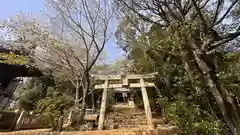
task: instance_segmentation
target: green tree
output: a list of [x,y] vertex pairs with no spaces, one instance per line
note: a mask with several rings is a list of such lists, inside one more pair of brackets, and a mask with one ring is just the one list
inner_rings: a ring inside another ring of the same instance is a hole
[[[239,110],[237,109],[236,100],[229,92],[226,88],[222,86],[217,75],[215,60],[218,58],[218,53],[226,44],[235,39],[240,35],[239,26],[235,25],[239,21],[232,16],[229,16],[231,11],[237,11],[238,0],[231,1],[229,5],[226,5],[225,1],[219,0],[214,3],[213,1],[197,1],[193,0],[183,1],[154,1],[156,0],[148,1],[131,1],[133,0],[125,1],[121,0],[116,2],[124,13],[131,13],[136,15],[143,20],[152,24],[151,33],[155,31],[154,36],[145,36],[145,44],[149,46],[149,38],[156,37],[161,40],[153,40],[153,44],[149,47],[155,51],[142,49],[145,52],[149,52],[149,54],[155,54],[159,59],[159,53],[153,53],[157,50],[159,52],[165,52],[166,59],[169,63],[174,61],[174,64],[166,65],[167,69],[163,73],[169,70],[172,75],[174,66],[185,70],[184,74],[186,74],[188,78],[187,80],[191,82],[190,88],[192,88],[196,91],[205,91],[202,93],[208,93],[208,89],[213,96],[217,104],[221,111],[223,117],[233,135],[239,134]],[[224,19],[229,19],[233,22],[229,24],[224,23]],[[203,83],[207,84],[208,88],[206,90],[206,85],[197,85]],[[164,58],[164,53],[160,53],[160,57]],[[182,63],[182,67],[176,66]],[[228,8],[222,8],[226,6]],[[211,100],[211,97],[207,98]],[[209,8],[212,7],[216,8]]]

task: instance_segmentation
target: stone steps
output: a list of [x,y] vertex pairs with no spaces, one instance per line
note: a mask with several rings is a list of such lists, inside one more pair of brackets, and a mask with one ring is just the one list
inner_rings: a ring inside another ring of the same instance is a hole
[[148,125],[120,125],[118,128],[122,129],[127,128],[133,128],[144,129],[148,129]]
[[142,125],[146,125],[147,123],[147,121],[146,120],[132,119],[127,120],[123,120],[119,119],[121,120],[113,120],[114,123],[120,123],[120,122],[132,124]]
[[125,128],[135,128],[146,129],[148,128],[146,115],[145,115],[144,111],[135,109],[131,109],[130,111],[128,110],[119,112],[116,110],[113,111],[108,114],[107,119],[105,125],[106,123],[106,129],[110,129]]
[[133,118],[137,119],[146,120],[147,119],[146,116],[136,116],[138,117],[130,116],[125,116],[123,117],[119,116],[113,117],[115,116],[107,117],[110,119],[135,119]]

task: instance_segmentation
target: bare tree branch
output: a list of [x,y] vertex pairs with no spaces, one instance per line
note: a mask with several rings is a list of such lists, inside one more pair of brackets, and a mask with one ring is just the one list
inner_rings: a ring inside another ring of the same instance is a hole
[[231,33],[229,33],[225,35],[220,39],[214,42],[209,44],[209,45],[206,46],[209,48],[205,48],[208,50],[205,50],[209,53],[215,52],[214,51],[215,49],[224,44],[229,42],[230,41],[231,41],[235,39],[239,36],[240,36],[240,26],[239,26],[236,31],[237,32]]
[[130,10],[139,16],[144,20],[149,21],[147,22],[153,23],[158,26],[162,27],[167,26],[162,24],[161,24],[156,21],[154,21],[151,19],[140,13],[136,10],[128,5],[124,0],[119,0],[123,5],[130,9],[132,9]]
[[195,0],[191,0],[196,10],[202,21],[202,24],[204,27],[205,32],[207,29],[208,24],[207,23],[202,13],[200,8],[198,6]]
[[223,21],[229,13],[234,6],[236,5],[239,0],[234,0],[230,6],[228,8],[221,18],[214,24],[217,25]]
[[[83,109],[83,113],[81,113],[81,117],[82,121],[85,113],[87,96],[90,89],[90,72],[92,68],[98,59],[100,55],[111,36],[109,36],[109,23],[111,20],[113,12],[109,7],[109,3],[105,0],[97,1],[99,0],[76,0],[70,1],[66,0],[56,1],[52,0],[48,0],[51,7],[55,10],[57,15],[63,20],[67,27],[71,30],[74,35],[79,35],[81,42],[73,46],[78,46],[84,50],[84,52],[78,52],[84,55],[83,59],[78,58],[78,56],[73,48],[68,49],[69,52],[62,52],[65,57],[69,57],[68,53],[72,53],[71,58],[73,58],[80,63],[81,67],[82,67],[82,71],[78,72],[83,77],[79,79],[82,81],[83,95],[82,99]],[[66,60],[67,65],[71,65],[70,68],[73,68],[74,65],[72,65],[70,60]],[[75,96],[77,97],[78,92]]]
[[218,0],[217,5],[216,9],[217,8],[215,11],[214,15],[213,19],[214,18],[211,25],[212,25],[212,28],[214,26],[221,11],[222,6],[223,8],[224,0]]

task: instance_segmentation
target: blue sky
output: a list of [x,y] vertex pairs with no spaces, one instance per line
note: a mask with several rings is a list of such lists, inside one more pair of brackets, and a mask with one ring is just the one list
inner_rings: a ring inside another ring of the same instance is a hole
[[[44,8],[44,0],[2,0],[0,6],[0,20],[5,20],[12,16],[16,15],[17,14],[21,11],[25,13],[37,13],[41,12]],[[120,48],[119,50],[116,46],[115,38],[113,38],[108,44],[105,49],[105,53],[107,53],[107,60],[108,64],[109,62],[111,63],[120,58],[123,56],[123,53]],[[117,25],[111,25],[112,27]],[[113,32],[115,28],[112,28]]]

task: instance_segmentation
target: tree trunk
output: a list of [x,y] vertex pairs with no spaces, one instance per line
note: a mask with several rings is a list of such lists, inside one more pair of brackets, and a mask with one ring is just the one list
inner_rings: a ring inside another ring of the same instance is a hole
[[81,108],[80,115],[80,124],[83,124],[84,122],[84,117],[86,112],[87,104],[87,100],[88,94],[90,87],[90,76],[88,72],[86,72],[84,76],[83,85],[83,95]]
[[78,105],[79,103],[79,98],[80,86],[79,79],[80,78],[76,77],[76,87],[75,100],[75,105]]
[[238,114],[235,112],[232,111],[235,110],[236,106],[234,104],[230,103],[231,105],[229,106],[224,99],[229,97],[229,101],[232,101],[232,99],[230,96],[226,97],[223,96],[226,95],[222,93],[227,91],[224,90],[222,89],[221,88],[217,82],[217,78],[215,74],[214,75],[214,70],[211,68],[203,57],[200,56],[204,55],[208,55],[206,54],[205,54],[199,49],[195,43],[191,42],[187,44],[190,46],[191,46],[194,56],[194,58],[198,65],[201,70],[201,74],[204,76],[205,80],[209,86],[211,92],[215,98],[216,101],[227,124],[233,135],[240,135],[240,133],[237,131],[240,129],[239,124],[239,114]]
[[190,81],[192,88],[196,90],[197,92],[201,90],[199,86],[195,84],[195,80],[193,76],[193,73],[195,72],[191,72],[191,70],[190,65],[191,65],[187,60],[187,59],[182,50],[181,49],[181,54],[182,60],[184,67],[185,70]]
[[207,81],[211,91],[216,100],[216,101],[227,124],[233,135],[239,135],[239,133],[237,133],[237,129],[238,129],[237,125],[234,124],[236,124],[233,119],[235,118],[231,118],[230,114],[228,112],[227,108],[221,95],[218,89],[216,84],[209,73],[208,72],[205,76],[205,77]]

